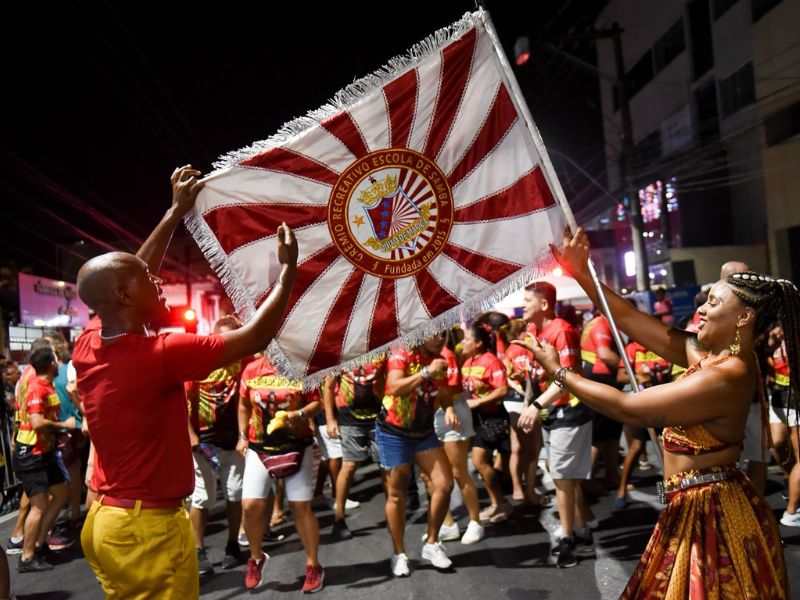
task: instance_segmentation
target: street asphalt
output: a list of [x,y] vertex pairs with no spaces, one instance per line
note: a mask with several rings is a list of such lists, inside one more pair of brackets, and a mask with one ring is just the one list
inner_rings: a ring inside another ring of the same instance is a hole
[[[559,523],[553,507],[540,508],[518,505],[510,521],[487,526],[485,539],[473,546],[447,541],[446,548],[455,568],[442,573],[420,559],[421,539],[425,529],[427,503],[409,515],[405,538],[412,571],[409,578],[395,579],[389,572],[390,543],[383,512],[383,499],[378,470],[373,464],[359,469],[351,496],[362,505],[349,513],[348,522],[355,538],[335,543],[329,538],[334,513],[327,507],[316,511],[321,529],[320,560],[325,569],[325,587],[318,596],[354,600],[451,598],[461,600],[497,598],[521,599],[617,599],[644,549],[660,509],[655,497],[655,482],[659,477],[657,470],[637,471],[633,481],[637,488],[629,493],[630,505],[623,511],[612,512],[612,495],[598,497],[592,507],[600,523],[594,534],[598,557],[580,561],[576,568],[557,569],[549,552]],[[244,566],[224,572],[221,567],[227,530],[222,505],[218,503],[212,513],[205,540],[217,572],[201,582],[201,599],[220,600],[241,597],[272,598],[280,591],[283,598],[300,598],[304,572],[304,557],[301,544],[290,522],[275,530],[286,535],[283,542],[265,547],[270,556],[266,585],[252,593],[244,589]],[[13,592],[19,600],[99,600],[104,597],[77,544],[59,555],[55,570],[41,574],[17,574],[17,556],[9,556]],[[793,598],[800,598],[800,530],[781,526]],[[779,518],[784,506],[777,474],[771,471],[767,498]],[[2,539],[7,541],[13,524],[12,514],[0,524]],[[463,529],[466,523],[463,509],[455,510]],[[552,493],[552,484],[546,476],[543,484]],[[487,502],[481,488],[482,504]]]

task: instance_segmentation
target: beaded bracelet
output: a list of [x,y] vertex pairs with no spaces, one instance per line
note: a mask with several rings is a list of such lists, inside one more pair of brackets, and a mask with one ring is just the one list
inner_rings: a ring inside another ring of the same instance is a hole
[[564,367],[560,367],[554,374],[554,382],[559,388],[564,389],[566,384],[566,375],[568,370]]

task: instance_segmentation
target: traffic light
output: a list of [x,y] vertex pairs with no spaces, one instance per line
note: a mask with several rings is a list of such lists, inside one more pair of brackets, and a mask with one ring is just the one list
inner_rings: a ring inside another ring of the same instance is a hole
[[197,333],[198,320],[196,311],[192,307],[183,305],[185,306],[172,306],[168,308],[170,312],[168,326],[171,327],[183,328],[186,333]]

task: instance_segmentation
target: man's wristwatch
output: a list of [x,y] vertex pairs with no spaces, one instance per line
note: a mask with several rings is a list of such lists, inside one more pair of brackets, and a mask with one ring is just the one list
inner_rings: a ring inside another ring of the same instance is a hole
[[239,431],[238,439],[241,440],[247,440],[248,438],[247,433],[243,431]]
[[302,409],[298,409],[297,412],[297,416],[300,420],[301,419],[305,418],[305,414],[303,410]]
[[430,373],[428,367],[429,366],[423,366],[421,370],[420,371],[421,376],[425,379],[430,379]]
[[532,404],[536,409],[541,411],[544,408],[542,404],[537,401],[539,400],[534,400],[533,399]]

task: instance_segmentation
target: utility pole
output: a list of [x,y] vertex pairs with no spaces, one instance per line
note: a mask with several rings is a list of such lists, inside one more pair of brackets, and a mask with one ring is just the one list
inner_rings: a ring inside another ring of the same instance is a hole
[[614,23],[609,31],[613,40],[616,74],[616,91],[620,106],[620,113],[622,124],[622,150],[620,158],[620,173],[624,194],[629,200],[631,231],[633,250],[636,262],[636,272],[637,290],[642,291],[650,291],[649,268],[646,245],[643,235],[643,223],[640,204],[636,188],[633,182],[633,134],[629,100],[629,84],[625,76],[624,63],[622,52],[621,39],[622,30],[618,23]]
[[[543,41],[573,41],[607,39],[612,39],[615,61],[615,72],[614,76],[601,71],[596,67],[549,44],[549,49],[581,68],[592,72],[600,78],[613,82],[619,103],[621,120],[621,143],[622,147],[619,164],[622,193],[629,199],[629,211],[631,227],[631,235],[635,259],[637,287],[639,291],[650,291],[649,268],[646,245],[643,235],[643,223],[637,189],[634,184],[633,163],[633,134],[629,98],[629,87],[625,72],[621,41],[622,29],[617,22],[610,28],[565,35],[556,35],[536,36]],[[526,63],[531,53],[525,41],[524,44],[528,54],[518,64]]]

